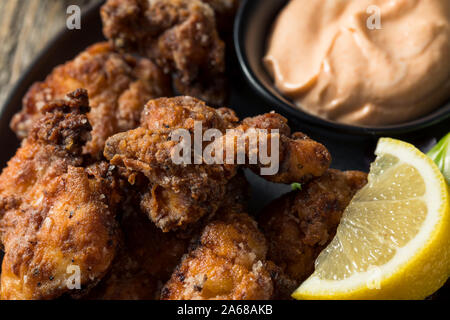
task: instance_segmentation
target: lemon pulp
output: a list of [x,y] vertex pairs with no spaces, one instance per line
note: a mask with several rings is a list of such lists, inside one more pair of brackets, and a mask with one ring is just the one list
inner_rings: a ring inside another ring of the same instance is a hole
[[316,261],[316,270],[312,276],[302,284],[293,295],[296,298],[322,298],[327,299],[362,298],[423,298],[437,290],[448,277],[450,267],[449,258],[450,235],[448,206],[449,202],[446,184],[434,163],[411,145],[391,139],[382,139],[377,150],[378,157],[371,167],[368,185],[358,192],[344,213],[335,237],[327,248],[321,253]]

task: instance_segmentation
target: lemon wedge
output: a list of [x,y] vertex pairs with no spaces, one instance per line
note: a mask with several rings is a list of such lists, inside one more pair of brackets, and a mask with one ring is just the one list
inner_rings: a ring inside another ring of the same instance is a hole
[[384,138],[379,141],[376,151],[377,158],[371,167],[368,184],[356,194],[345,211],[335,237],[326,249],[321,253],[316,261],[315,272],[292,294],[295,299],[423,299],[438,290],[448,278],[450,273],[450,227],[449,196],[446,181],[433,161],[413,146],[407,143],[392,139]]

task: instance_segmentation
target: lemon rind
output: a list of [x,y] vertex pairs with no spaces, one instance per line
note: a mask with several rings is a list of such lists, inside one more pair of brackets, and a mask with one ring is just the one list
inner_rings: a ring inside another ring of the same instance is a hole
[[[425,178],[426,192],[424,197],[428,207],[428,214],[419,233],[404,247],[398,249],[396,255],[386,264],[379,268],[379,273],[383,276],[377,279],[381,289],[368,289],[367,282],[375,280],[372,272],[357,273],[343,280],[321,280],[314,274],[308,279],[294,292],[293,297],[297,299],[326,299],[330,298],[337,299],[374,299],[379,298],[390,299],[417,299],[424,298],[439,288],[448,279],[450,267],[448,263],[450,255],[449,214],[449,199],[447,185],[441,173],[433,161],[410,144],[389,138],[382,138],[379,143],[375,153],[379,155],[388,153],[398,157],[401,162],[417,167]],[[409,278],[410,286],[402,289],[405,277]],[[414,276],[421,273],[422,277]],[[444,262],[439,264],[439,260]],[[423,272],[426,267],[427,272]],[[432,266],[428,266],[432,262]]]

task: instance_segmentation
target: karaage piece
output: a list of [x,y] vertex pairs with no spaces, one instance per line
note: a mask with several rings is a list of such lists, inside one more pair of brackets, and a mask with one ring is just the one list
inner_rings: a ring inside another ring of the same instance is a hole
[[[305,181],[326,171],[330,162],[329,152],[322,145],[301,135],[301,139],[292,139],[286,119],[276,114],[269,114],[244,120],[242,124],[238,125],[237,118],[231,110],[224,108],[216,110],[207,106],[199,100],[188,96],[168,99],[159,99],[149,102],[144,110],[140,128],[115,135],[107,140],[104,155],[114,165],[124,167],[131,172],[138,172],[145,175],[150,182],[142,203],[143,208],[157,225],[165,231],[191,224],[206,215],[214,214],[220,206],[225,194],[225,187],[241,165],[235,161],[241,149],[244,157],[250,158],[250,153],[257,154],[262,144],[250,147],[250,134],[256,134],[259,140],[260,129],[266,129],[271,135],[276,135],[279,141],[279,148],[273,150],[280,162],[280,171],[265,177],[272,181],[287,183]],[[202,138],[207,129],[215,129],[222,135],[212,142]],[[174,160],[174,154],[179,154],[178,148],[186,142],[188,144],[180,163]],[[186,129],[188,137],[182,140],[172,138],[177,129]],[[207,147],[216,151],[214,144],[223,145],[213,157],[205,157]],[[243,149],[236,146],[240,134],[245,144]],[[201,140],[201,150],[196,150],[195,142],[196,136]],[[268,165],[257,161],[251,168],[260,168]],[[227,131],[236,127],[237,134]],[[202,128],[196,129],[196,123]],[[270,133],[277,129],[279,133]]]
[[367,174],[355,171],[341,172],[330,168],[323,176],[302,186],[302,191],[294,191],[276,200],[265,209],[258,220],[260,226],[269,244],[268,259],[274,261],[293,282],[288,289],[293,290],[314,271],[314,262],[318,255],[328,244],[334,236],[342,215],[345,209],[356,192],[367,183]]
[[267,249],[264,237],[258,229],[255,221],[245,213],[236,213],[231,211],[220,215],[218,219],[208,224],[202,233],[197,245],[183,260],[174,272],[171,278],[162,290],[161,298],[165,300],[221,299],[228,300],[253,300],[270,299],[273,294],[273,284],[270,274],[265,265],[265,258]]
[[88,48],[73,60],[54,69],[44,82],[35,83],[24,98],[22,111],[15,115],[11,123],[11,127],[22,140],[27,136],[34,122],[43,115],[41,108],[52,100],[64,98],[65,94],[80,88],[84,88],[88,90],[90,100],[91,110],[88,114],[88,118],[93,128],[91,133],[92,139],[85,145],[85,152],[97,157],[101,156],[106,139],[116,133],[132,129],[138,126],[141,112],[148,99],[171,95],[170,79],[156,66],[150,60],[116,53],[108,43],[98,43]]
[[[235,143],[233,148],[237,153],[239,149],[237,145],[239,139],[245,140],[246,166],[252,169],[256,174],[261,174],[261,169],[269,167],[274,163],[263,164],[260,150],[264,145],[268,155],[274,161],[278,162],[277,170],[261,176],[267,180],[278,183],[290,184],[296,182],[305,182],[310,180],[315,177],[319,177],[328,169],[331,162],[331,155],[325,146],[311,139],[304,134],[299,132],[291,134],[291,130],[287,123],[287,119],[275,112],[244,119],[240,125],[235,128],[235,131],[228,134],[224,138],[224,150],[226,150],[228,143]],[[278,142],[278,148],[271,150],[272,146],[272,137]],[[258,161],[252,165],[250,160],[252,157]],[[277,152],[277,157],[272,157],[272,152]],[[259,143],[252,146],[252,141]],[[232,138],[235,134],[237,138]]]
[[265,258],[267,250],[265,238],[258,229],[255,221],[248,215],[244,213],[249,195],[248,184],[243,173],[239,172],[228,184],[226,190],[226,195],[222,204],[218,217],[207,223],[189,254],[185,256],[180,264],[173,273],[171,278],[161,292],[161,299],[169,300],[188,299],[232,299],[236,300],[245,299],[269,299],[273,294],[273,285],[271,275],[271,271]]
[[174,84],[178,92],[185,95],[194,95],[214,105],[222,105],[226,97],[226,90],[224,73],[225,69],[225,46],[217,31],[214,9],[200,0],[110,0],[100,9],[103,22],[105,35],[118,50],[129,52],[136,52],[153,60],[168,74],[172,74],[175,80]]
[[238,120],[231,110],[223,108],[217,110],[206,106],[202,101],[189,97],[179,97],[167,99],[158,99],[148,102],[142,116],[142,123],[143,127],[113,136],[107,141],[104,155],[112,164],[124,167],[131,171],[144,174],[150,182],[147,189],[143,191],[142,207],[159,228],[167,231],[193,223],[206,215],[215,213],[224,197],[227,183],[237,172],[237,167],[219,164],[194,164],[194,151],[190,160],[191,164],[175,164],[172,158],[172,151],[179,144],[179,140],[171,140],[170,135],[177,129],[194,130],[194,124],[196,120],[202,125],[201,134],[207,129],[215,128],[224,132],[227,128],[231,128]]
[[197,221],[202,217],[217,210],[225,193],[225,187],[230,178],[234,176],[237,170],[235,166],[224,166],[219,164],[177,165],[172,160],[172,151],[180,142],[170,140],[169,133],[157,133],[141,128],[118,134],[107,140],[105,151],[105,156],[113,165],[124,166],[129,170],[142,173],[149,179],[149,184],[142,201],[142,207],[146,209],[148,214],[158,227],[165,231],[171,230]]
[[50,103],[42,108],[45,115],[35,123],[21,147],[10,161],[0,176],[0,239],[5,252],[2,266],[0,295],[2,299],[49,299],[56,298],[64,294],[78,295],[97,283],[108,270],[114,257],[118,240],[114,208],[120,197],[116,192],[114,173],[107,163],[99,163],[83,168],[82,148],[88,139],[91,127],[85,114],[89,111],[87,93],[82,89],[68,95],[67,100]]

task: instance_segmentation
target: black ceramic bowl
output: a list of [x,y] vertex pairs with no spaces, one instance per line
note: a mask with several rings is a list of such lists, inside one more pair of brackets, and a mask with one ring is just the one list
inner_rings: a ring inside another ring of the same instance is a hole
[[450,102],[428,115],[416,120],[402,124],[378,127],[358,126],[348,125],[326,120],[302,111],[296,108],[294,103],[277,91],[270,76],[266,71],[262,61],[265,52],[267,39],[274,21],[281,9],[287,4],[288,0],[244,0],[236,19],[234,38],[235,47],[240,65],[249,83],[255,91],[275,109],[288,115],[302,123],[306,123],[327,128],[335,132],[340,132],[351,134],[376,136],[387,135],[397,135],[428,128],[450,119]]

